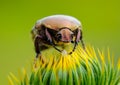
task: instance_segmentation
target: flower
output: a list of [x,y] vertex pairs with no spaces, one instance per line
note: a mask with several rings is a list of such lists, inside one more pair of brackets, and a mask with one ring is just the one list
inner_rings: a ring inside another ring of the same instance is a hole
[[[48,54],[47,55],[45,51],[46,56],[40,56],[39,59],[36,60],[32,67],[31,75],[28,76],[28,75],[24,69],[24,74],[23,79],[19,80],[18,81],[17,77],[13,76],[13,74],[8,77],[10,84],[10,85],[14,85],[14,80],[16,81],[18,85],[116,85],[120,84],[120,63],[118,63],[117,67],[116,68],[112,59],[111,61],[110,51],[108,50],[107,61],[105,61],[105,57],[104,53],[98,50],[98,54],[96,54],[96,52],[92,46],[87,46],[85,50],[83,50],[79,45],[76,50],[70,55],[65,53],[65,55],[63,54],[58,53],[53,50],[47,51]],[[54,54],[51,52],[49,51],[53,51],[54,53]],[[117,62],[120,62],[120,59],[119,61]]]

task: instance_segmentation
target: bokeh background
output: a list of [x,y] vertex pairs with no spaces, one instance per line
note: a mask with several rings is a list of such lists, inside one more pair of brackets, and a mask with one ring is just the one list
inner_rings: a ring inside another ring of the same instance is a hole
[[0,85],[6,85],[8,84],[7,79],[9,72],[12,72],[16,74],[18,73],[18,69],[20,69],[23,67],[27,66],[28,63],[32,63],[29,61],[32,60],[35,56],[35,54],[33,44],[31,38],[30,32],[32,27],[36,21],[37,20],[41,18],[49,15],[58,14],[64,14],[73,16],[77,18],[82,22],[83,26],[83,30],[84,40],[86,44],[90,44],[94,46],[95,48],[99,48],[104,50],[108,50],[107,49],[108,46],[115,57],[115,61],[117,60],[120,55],[120,51],[119,53],[120,47],[120,0],[0,0]]

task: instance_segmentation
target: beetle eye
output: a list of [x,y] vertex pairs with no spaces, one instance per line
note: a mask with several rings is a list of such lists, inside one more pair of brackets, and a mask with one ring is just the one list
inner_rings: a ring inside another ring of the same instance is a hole
[[61,34],[57,34],[58,41],[59,40],[63,37],[62,36]]

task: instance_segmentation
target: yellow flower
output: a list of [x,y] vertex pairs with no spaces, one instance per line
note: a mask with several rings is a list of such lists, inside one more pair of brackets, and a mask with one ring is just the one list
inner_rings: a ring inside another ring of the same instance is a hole
[[[25,70],[24,73],[25,75],[23,79],[20,83],[19,81],[18,84],[19,85],[116,85],[120,84],[120,61],[118,61],[117,69],[116,67],[115,67],[111,58],[109,50],[108,51],[108,63],[106,63],[105,58],[104,60],[105,56],[104,53],[99,50],[97,55],[96,57],[96,53],[93,47],[89,46],[86,47],[86,50],[83,50],[79,45],[76,50],[70,55],[66,53],[61,54],[53,49],[48,50],[43,52],[43,56],[39,56],[41,57],[34,63],[30,77],[29,75],[28,77]],[[16,81],[16,80],[18,81],[17,78],[12,78],[15,76],[9,76],[9,82],[12,82],[10,85],[14,85],[12,79]]]

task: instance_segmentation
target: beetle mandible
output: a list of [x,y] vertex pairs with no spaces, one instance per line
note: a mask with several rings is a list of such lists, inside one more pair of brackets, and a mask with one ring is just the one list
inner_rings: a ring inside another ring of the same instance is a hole
[[32,34],[32,38],[34,42],[35,49],[36,55],[36,59],[40,53],[41,55],[41,51],[45,49],[47,49],[50,47],[48,46],[53,46],[57,51],[61,52],[63,51],[59,49],[55,46],[57,46],[59,42],[68,43],[74,43],[74,46],[72,50],[69,54],[73,54],[72,53],[76,48],[77,45],[80,40],[84,49],[85,49],[84,43],[82,37],[82,29],[81,22],[75,18],[71,16],[65,15],[51,15],[53,16],[49,16],[41,19],[37,21],[33,28],[31,32]]

